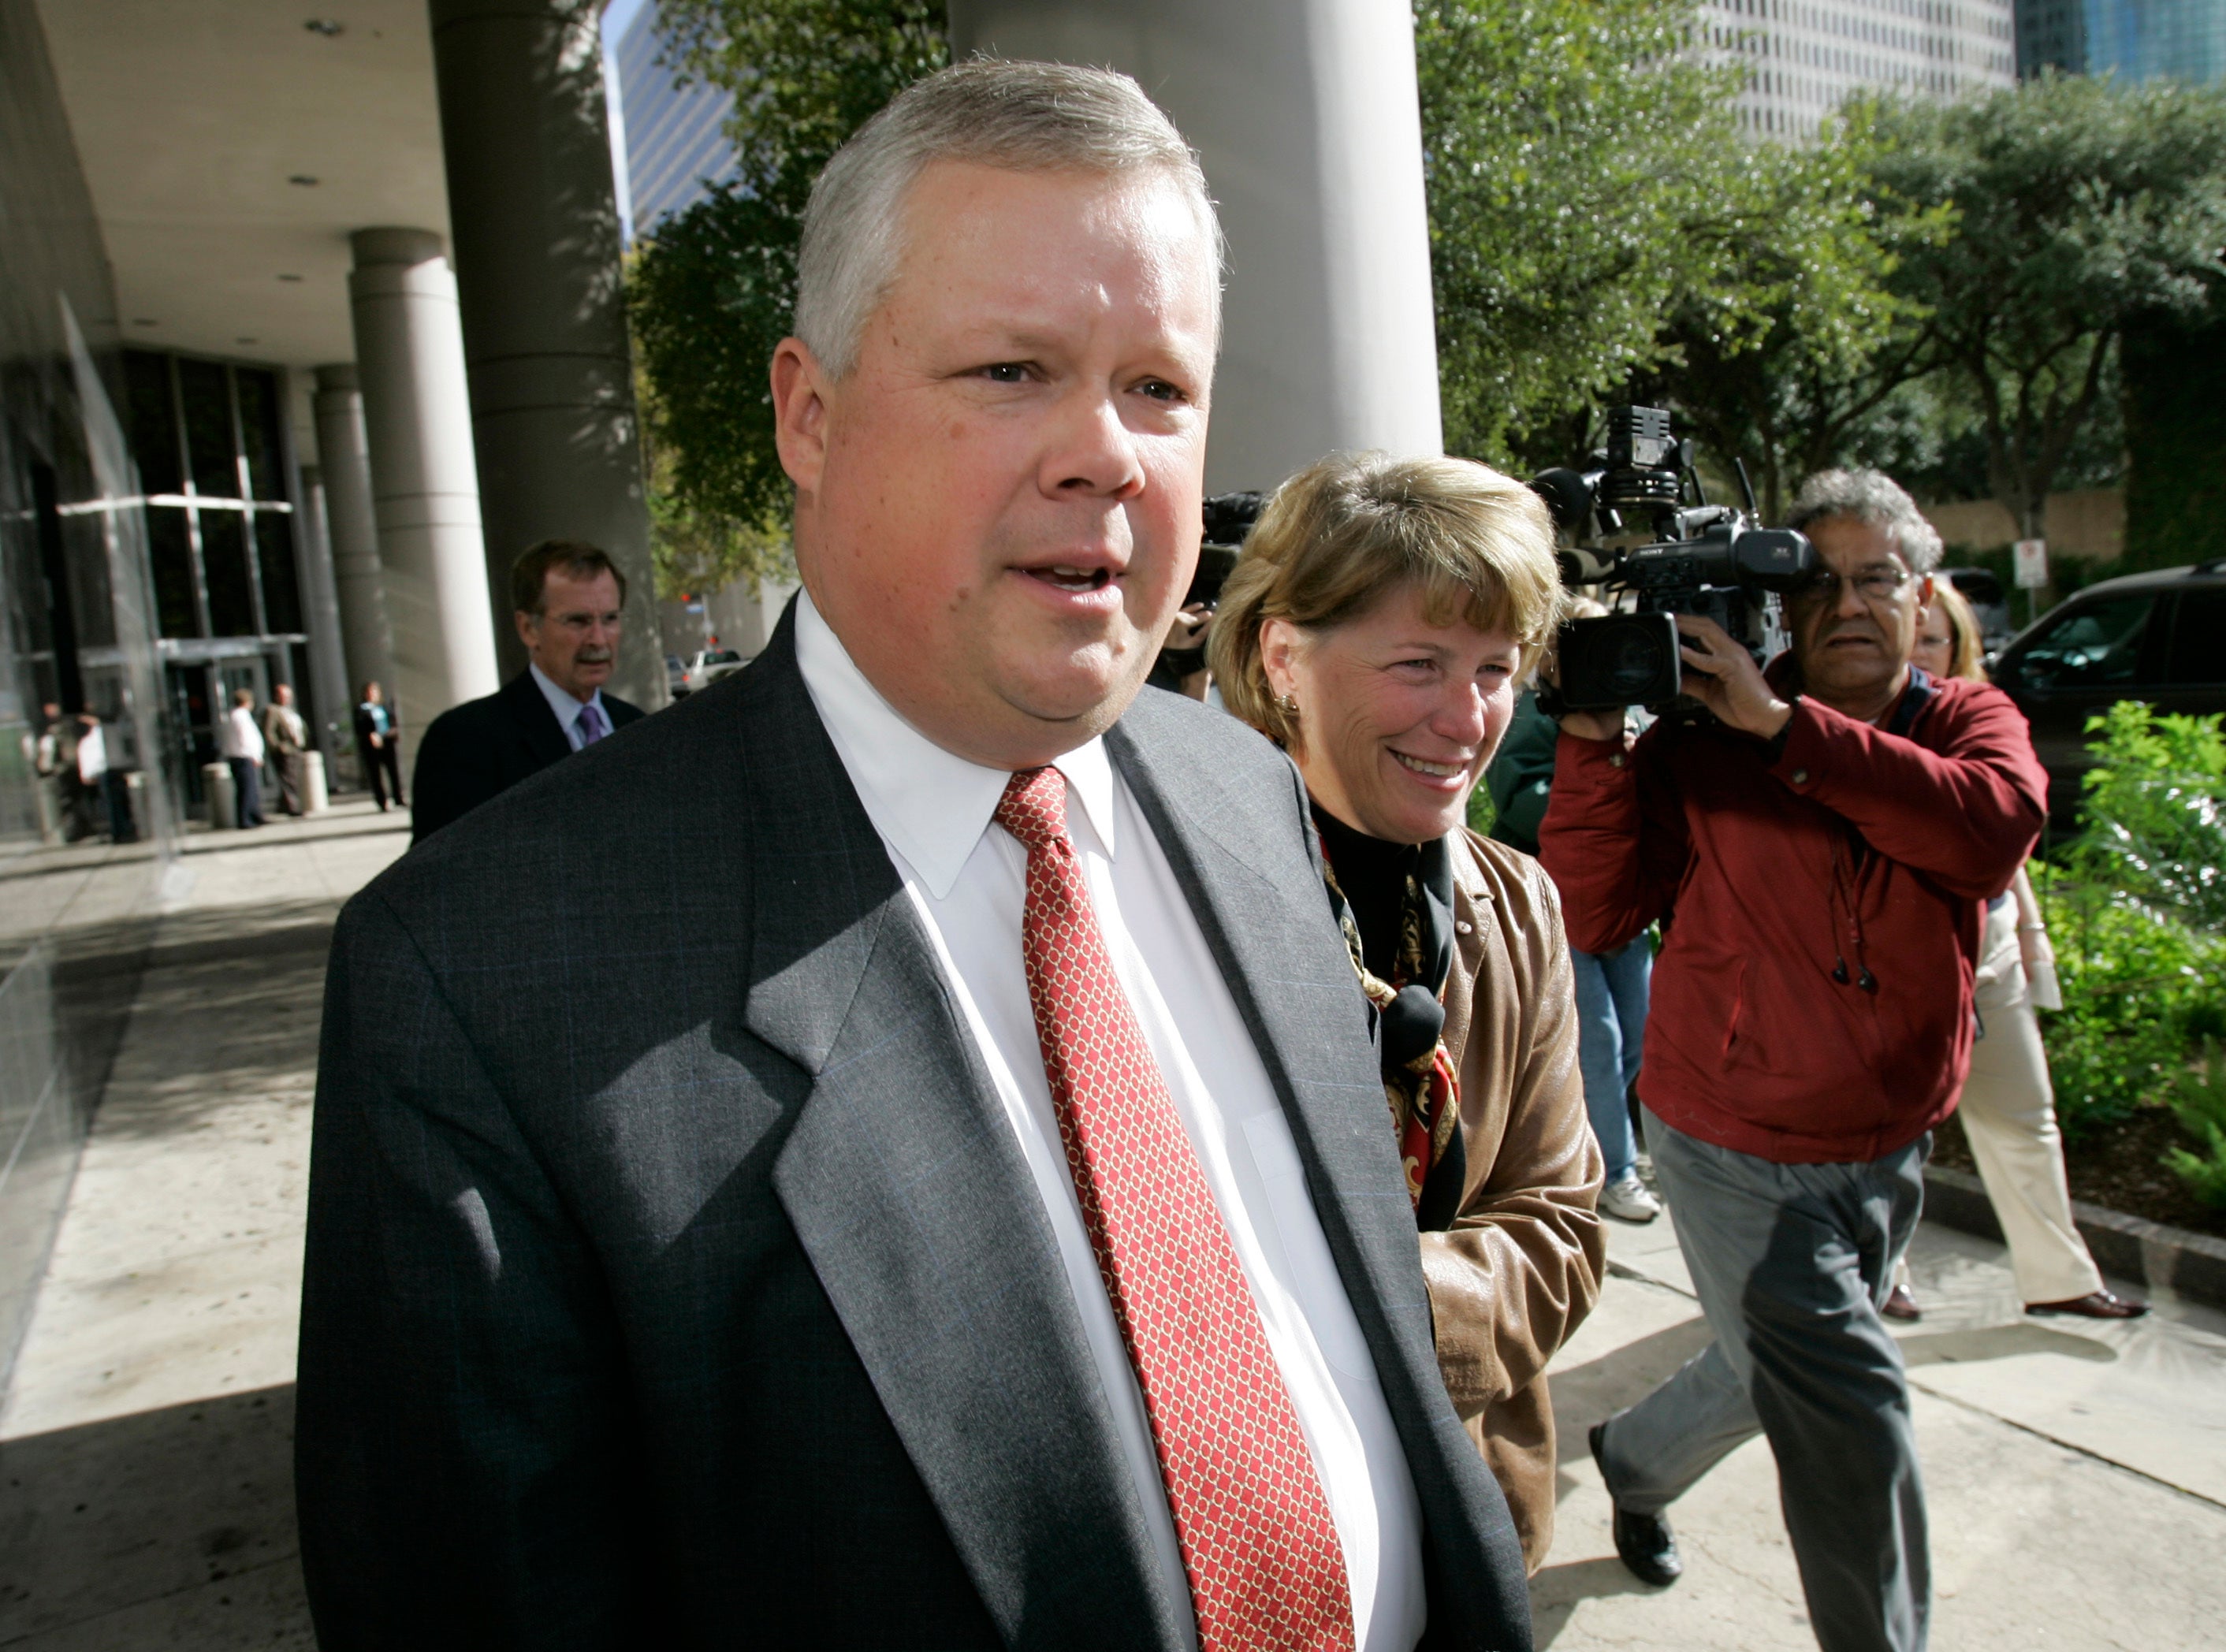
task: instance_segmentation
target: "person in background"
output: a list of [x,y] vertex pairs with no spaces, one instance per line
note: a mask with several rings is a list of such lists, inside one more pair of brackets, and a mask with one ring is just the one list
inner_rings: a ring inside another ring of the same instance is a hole
[[1566,945],[1555,891],[1534,860],[1479,837],[1465,825],[1467,802],[1512,714],[1517,676],[1551,630],[1560,601],[1549,518],[1531,491],[1471,461],[1334,455],[1294,476],[1273,496],[1223,594],[1211,656],[1228,709],[1286,747],[1307,785],[1331,906],[1340,918],[1360,990],[1377,1013],[1381,1074],[1420,1239],[1441,1374],[1456,1411],[1501,1484],[1530,1570],[1541,1565],[1553,1539],[1556,1451],[1545,1367],[1595,1304],[1606,1257],[1595,1210],[1601,1162],[1585,1123]]
[[50,844],[60,842],[73,834],[77,813],[73,721],[65,719],[58,702],[42,703],[40,732],[32,745],[31,758],[36,781],[41,841]]
[[2007,889],[2040,834],[2047,786],[2023,716],[2005,694],[1981,683],[1935,680],[1909,664],[1941,541],[1903,489],[1877,471],[1828,471],[1804,483],[1788,525],[1809,533],[1817,566],[1784,605],[1792,646],[1764,667],[1710,618],[1678,615],[1686,689],[1707,712],[1663,716],[1631,745],[1621,711],[1565,713],[1541,854],[1565,898],[1572,940],[1589,951],[1612,950],[1666,917],[1641,1088],[1647,1142],[1713,1341],[1667,1382],[1593,1431],[1589,1442],[1612,1500],[1618,1554],[1641,1580],[1664,1585],[1682,1571],[1665,1509],[1744,1440],[1767,1433],[1813,1631],[1826,1652],[1918,1652],[1927,1642],[1930,1604],[1928,1525],[1909,1392],[1898,1348],[1878,1312],[1920,1212],[1930,1130],[1952,1109],[1970,1059],[1971,988],[1988,902]]
[[273,689],[273,702],[264,710],[262,730],[272,771],[279,789],[281,811],[292,816],[303,814],[302,776],[307,731],[304,720],[294,708],[295,694],[291,685],[281,683]]
[[380,812],[385,812],[391,803],[406,805],[398,767],[398,722],[385,703],[381,684],[369,680],[362,686],[362,698],[355,709],[353,721],[360,763]]
[[[2020,1296],[2027,1313],[2108,1318],[2139,1318],[2148,1306],[2109,1291],[2073,1220],[2062,1142],[2036,1010],[2061,1008],[2051,948],[2027,869],[2020,867],[2009,891],[1990,903],[1974,990],[1978,1032],[1957,1112],[2008,1246]],[[1919,620],[1913,664],[1935,677],[1985,682],[1980,624],[1963,595],[1945,580],[1938,581]],[[1903,1259],[1884,1312],[1905,1321],[1920,1318]]]
[[413,844],[533,774],[641,718],[641,709],[603,690],[616,665],[626,588],[624,576],[603,550],[582,542],[548,540],[529,548],[513,562],[511,579],[516,627],[529,655],[528,667],[496,694],[450,708],[429,726],[418,748],[413,780]]
[[217,730],[218,752],[229,768],[234,783],[236,826],[243,830],[266,824],[261,805],[260,773],[265,757],[265,743],[254,712],[253,690],[243,687],[234,691],[232,706],[219,721]]
[[[1604,1213],[1636,1224],[1652,1222],[1662,1206],[1638,1174],[1638,1148],[1630,1101],[1640,1069],[1653,957],[1651,941],[1643,935],[1606,954],[1572,952],[1572,966],[1580,1034],[1580,1058],[1587,1115],[1606,1163],[1599,1207]],[[1518,700],[1513,721],[1485,778],[1495,813],[1491,837],[1535,856],[1550,792],[1560,726],[1538,708],[1535,688],[1525,688]],[[1607,612],[1600,604],[1579,598],[1569,604],[1571,618],[1595,617]]]

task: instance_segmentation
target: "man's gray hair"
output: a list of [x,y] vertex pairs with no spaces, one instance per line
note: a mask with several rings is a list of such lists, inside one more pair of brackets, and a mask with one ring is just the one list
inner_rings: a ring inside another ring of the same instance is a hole
[[1219,255],[1219,227],[1196,156],[1172,123],[1129,77],[1108,71],[983,58],[945,68],[909,86],[850,137],[830,159],[814,184],[805,216],[793,328],[825,369],[840,379],[853,367],[865,325],[896,277],[902,253],[903,205],[908,188],[931,162],[950,161],[1024,171],[1065,171],[1110,175],[1154,170],[1167,172],[1190,197]]
[[1923,516],[1908,493],[1887,475],[1873,468],[1829,469],[1810,476],[1800,489],[1787,525],[1803,531],[1814,522],[1832,518],[1847,518],[1860,521],[1886,533],[1894,543],[1904,561],[1914,573],[1930,573],[1939,565],[1943,546],[1939,532]]

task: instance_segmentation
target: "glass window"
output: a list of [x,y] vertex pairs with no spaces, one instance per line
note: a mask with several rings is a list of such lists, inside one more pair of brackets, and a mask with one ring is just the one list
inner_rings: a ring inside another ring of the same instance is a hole
[[221,364],[180,359],[177,365],[187,440],[188,470],[198,492],[226,499],[241,497],[227,372]]
[[241,427],[252,495],[258,500],[284,500],[287,497],[280,459],[279,401],[275,373],[243,367],[233,369],[238,399]]
[[219,637],[258,635],[247,544],[246,514],[241,511],[209,509],[197,511],[213,635]]
[[2226,683],[2226,588],[2184,589],[2178,597],[2169,657],[2165,676],[2167,683],[2180,685]]
[[181,492],[182,474],[174,403],[172,400],[169,357],[147,352],[127,351],[124,357],[133,455],[138,466],[143,488],[150,494]]
[[2008,686],[2045,690],[2126,684],[2135,682],[2141,650],[2155,596],[2152,594],[2130,594],[2079,604],[2061,615],[2021,653],[2007,674]]
[[167,638],[196,638],[201,636],[195,596],[195,584],[188,537],[187,512],[181,508],[149,505],[146,511],[150,556],[160,634]]
[[258,511],[254,513],[254,532],[267,631],[277,633],[300,632],[303,630],[289,516],[277,511]]

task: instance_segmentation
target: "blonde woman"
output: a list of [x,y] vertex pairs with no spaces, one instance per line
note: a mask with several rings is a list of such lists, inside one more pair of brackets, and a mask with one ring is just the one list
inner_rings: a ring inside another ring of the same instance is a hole
[[1361,454],[1326,459],[1288,480],[1268,505],[1222,594],[1209,659],[1227,708],[1288,750],[1307,783],[1324,855],[1327,893],[1345,927],[1359,988],[1376,1008],[1387,1103],[1416,1218],[1441,1371],[1455,1407],[1503,1487],[1531,1570],[1542,1562],[1552,1537],[1556,1452],[1543,1369],[1597,1299],[1605,1244],[1595,1209],[1603,1163],[1586,1120],[1568,950],[1554,888],[1534,860],[1466,829],[1466,803],[1513,715],[1517,680],[1555,623],[1560,603],[1549,518],[1529,489],[1482,466],[1459,460]]
[[[2061,1008],[2052,952],[2027,873],[2020,868],[2012,887],[1990,907],[1975,987],[1975,1007],[1981,1026],[1957,1112],[2009,1248],[2020,1295],[2028,1313],[2107,1318],[2136,1318],[2148,1311],[2146,1304],[2121,1297],[2108,1289],[2072,1219],[2062,1145],[2036,1010]],[[1943,577],[1920,617],[1912,664],[1935,676],[1984,682],[1980,626],[1966,599]],[[1884,1312],[1905,1321],[1920,1317],[1903,1261]]]

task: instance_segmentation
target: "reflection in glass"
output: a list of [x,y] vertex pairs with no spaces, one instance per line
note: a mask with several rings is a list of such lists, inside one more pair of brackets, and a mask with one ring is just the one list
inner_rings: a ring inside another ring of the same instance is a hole
[[303,628],[289,517],[281,512],[259,511],[255,513],[254,528],[266,626],[270,632],[300,632]]
[[149,505],[146,509],[151,567],[156,594],[159,633],[165,638],[199,638],[200,634],[188,534],[187,512],[181,508]]
[[2016,664],[2014,676],[2023,687],[2043,690],[2125,683],[2134,681],[2154,597],[2146,593],[2090,601],[2062,614],[2026,650]]
[[197,492],[219,498],[237,499],[241,495],[226,370],[219,364],[180,358],[176,364],[183,409],[190,473]]
[[219,637],[258,634],[247,543],[245,513],[240,511],[206,509],[198,511],[212,632]]
[[279,405],[275,374],[265,371],[240,367],[233,369],[238,399],[241,431],[252,496],[258,500],[282,500],[286,497],[280,458]]
[[149,494],[181,492],[183,480],[168,357],[131,350],[125,354],[131,445],[143,490]]

